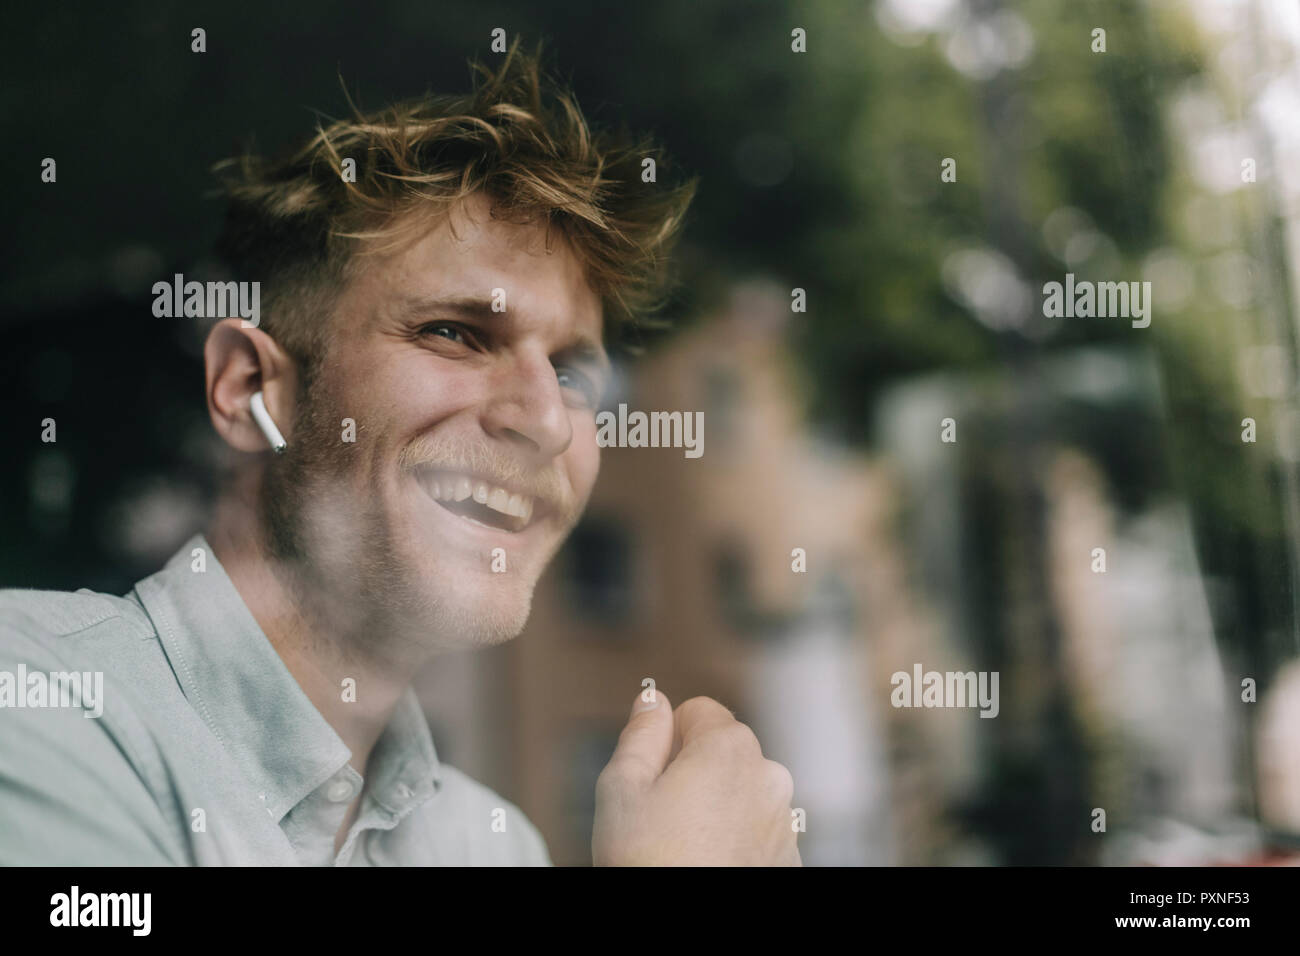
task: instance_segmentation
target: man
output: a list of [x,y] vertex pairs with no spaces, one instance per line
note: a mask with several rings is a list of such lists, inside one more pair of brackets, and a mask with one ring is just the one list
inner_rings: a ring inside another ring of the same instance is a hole
[[[578,518],[598,473],[595,413],[609,372],[608,350],[663,289],[664,263],[694,188],[641,181],[649,147],[590,133],[572,98],[542,79],[535,60],[515,50],[464,99],[428,99],[327,126],[287,161],[224,163],[231,210],[219,248],[239,280],[261,282],[262,321],[218,320],[205,343],[206,397],[212,423],[235,457],[209,528],[127,596],[11,591],[0,593],[0,704],[7,672],[12,693],[0,713],[0,864],[548,864],[545,844],[518,808],[438,760],[411,681],[443,649],[499,644],[524,627],[536,580]],[[674,709],[661,693],[636,694],[632,714],[598,786],[593,852],[596,864],[797,863],[789,772],[764,758],[754,735],[717,702],[698,697]],[[28,691],[14,675],[73,674],[89,689],[102,673],[101,716]]]

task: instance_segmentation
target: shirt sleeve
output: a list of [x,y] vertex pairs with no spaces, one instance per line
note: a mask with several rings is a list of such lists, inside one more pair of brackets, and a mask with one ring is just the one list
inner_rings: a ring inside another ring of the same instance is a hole
[[545,867],[553,865],[544,839],[536,827],[520,810],[518,816],[523,825],[524,834],[521,866],[540,866]]
[[[180,865],[186,862],[170,836],[162,812],[103,717],[88,717],[81,707],[18,707],[10,703],[0,707],[0,866]],[[27,673],[77,670],[64,664],[44,643],[15,633],[0,620],[0,671],[17,677],[23,664]]]

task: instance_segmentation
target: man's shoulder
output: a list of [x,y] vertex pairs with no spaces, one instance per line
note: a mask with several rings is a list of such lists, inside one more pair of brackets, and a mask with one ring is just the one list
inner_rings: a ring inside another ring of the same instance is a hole
[[[107,714],[93,723],[142,740],[147,736],[139,722],[154,710],[160,695],[177,683],[150,619],[139,604],[130,599],[86,590],[71,592],[5,589],[0,590],[0,672],[10,675],[11,681],[22,679],[20,667],[39,684],[33,673],[78,674],[101,681],[113,703]],[[6,715],[12,720],[18,720],[18,711]],[[43,720],[38,725],[53,726],[53,721]]]
[[61,721],[44,708],[59,709],[52,698],[42,701],[42,687],[63,686],[77,677],[83,685],[103,688],[99,693],[112,699],[109,707],[101,696],[98,711],[77,736],[85,746],[98,739],[107,748],[123,749],[122,740],[128,738],[139,745],[150,737],[141,721],[154,712],[159,696],[176,682],[148,615],[131,599],[84,590],[75,592],[0,589],[0,674],[11,694],[33,702],[23,705],[4,697],[0,705],[14,708],[3,712],[10,730],[28,721],[27,732],[40,737],[66,732]]
[[[456,825],[468,838],[477,862],[493,862],[508,865],[527,865],[547,866],[551,863],[545,841],[536,827],[518,806],[462,771],[443,763],[440,767],[441,785],[435,803],[437,816]],[[490,860],[481,859],[486,852]]]
[[[155,784],[161,765],[141,716],[146,710],[132,690],[142,677],[164,674],[165,663],[150,626],[142,610],[128,599],[86,591],[70,592],[0,589],[0,817],[14,825],[0,830],[0,864],[49,865],[163,864],[186,861],[186,852],[159,810]],[[144,682],[152,694],[164,685],[161,677]]]
[[154,635],[149,619],[140,606],[131,599],[83,589],[75,592],[25,589],[0,589],[0,646],[12,649],[23,639],[45,645],[52,651],[66,650],[86,639],[111,639],[114,635],[137,639]]

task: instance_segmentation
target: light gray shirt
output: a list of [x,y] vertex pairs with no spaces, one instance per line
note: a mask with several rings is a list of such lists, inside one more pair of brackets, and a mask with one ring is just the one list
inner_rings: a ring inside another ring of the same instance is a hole
[[[203,536],[195,536],[158,572],[121,597],[90,592],[0,590],[0,865],[550,865],[543,838],[518,808],[437,758],[426,718],[413,690],[407,690],[370,756],[366,780],[348,764],[352,753],[303,692],[255,621]],[[337,855],[333,842],[357,793],[363,793],[359,813]],[[80,706],[69,675],[76,673],[82,682]],[[92,700],[98,675],[102,673],[102,700]]]

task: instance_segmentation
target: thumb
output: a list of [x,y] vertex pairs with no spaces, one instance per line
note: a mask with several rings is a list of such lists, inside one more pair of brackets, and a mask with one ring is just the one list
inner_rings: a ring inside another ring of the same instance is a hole
[[673,708],[665,695],[657,689],[652,688],[638,695],[633,705],[629,720],[622,732],[607,771],[638,792],[649,789],[667,766],[673,742],[674,724]]

